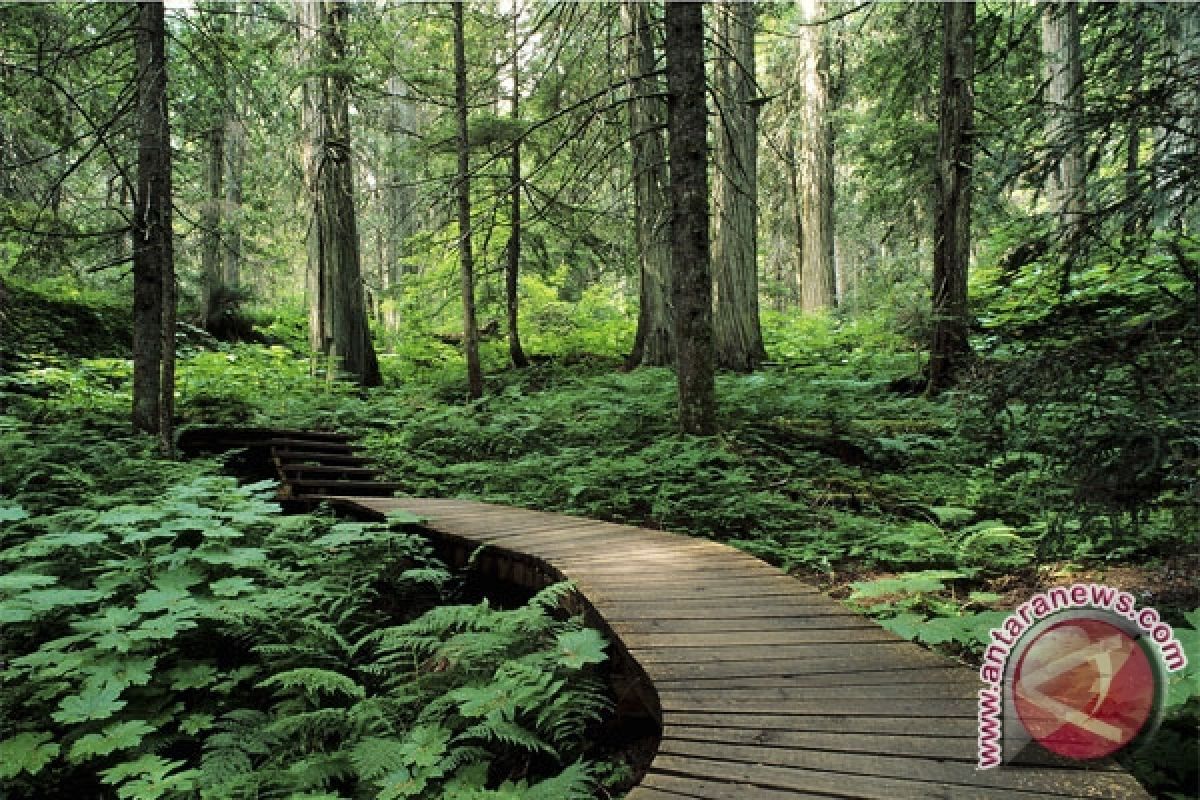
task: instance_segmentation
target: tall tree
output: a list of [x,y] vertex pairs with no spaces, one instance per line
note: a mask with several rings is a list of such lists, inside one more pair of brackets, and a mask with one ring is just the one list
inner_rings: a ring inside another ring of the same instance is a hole
[[1080,23],[1077,3],[1052,0],[1042,7],[1042,45],[1045,79],[1046,137],[1053,166],[1047,184],[1047,194],[1052,212],[1058,215],[1069,236],[1077,235],[1084,216],[1086,170],[1083,136],[1083,79],[1080,49]]
[[704,50],[703,3],[692,2],[668,2],[665,10],[669,164],[671,207],[671,256],[675,325],[676,364],[680,423],[682,432],[709,436],[716,432],[716,414],[712,312],[712,282],[709,245],[709,202],[707,172],[707,122]]
[[348,5],[328,0],[296,3],[300,34],[308,40],[311,75],[305,83],[304,123],[309,137],[305,170],[312,210],[308,239],[308,286],[310,317],[310,343],[314,352],[323,355],[363,386],[379,386],[381,377],[367,322],[354,200],[351,137],[349,122],[349,76],[345,64]]
[[467,366],[468,393],[471,398],[480,398],[483,393],[483,383],[479,352],[474,290],[474,272],[472,246],[468,112],[468,95],[464,3],[453,2],[453,18],[457,167],[457,206],[459,233],[460,276],[464,327],[463,344]]
[[757,120],[759,101],[755,76],[755,4],[723,0],[714,8],[718,16],[718,51],[715,80],[719,107],[713,194],[717,207],[713,255],[716,289],[714,324],[716,361],[719,366],[739,371],[752,371],[766,358],[759,321],[757,249]]
[[[222,221],[222,280],[227,287],[236,290],[241,284],[243,180],[245,165],[246,137],[246,124],[243,118],[243,107],[238,81],[226,80],[226,99],[222,112],[224,155],[224,201],[221,213]],[[234,12],[229,23],[231,42],[240,42],[242,37],[240,2],[236,0],[229,6]],[[255,18],[251,16],[249,25],[256,25]]]
[[663,139],[666,111],[656,67],[655,40],[651,4],[635,0],[625,0],[621,7],[627,43],[626,72],[630,96],[628,107],[634,200],[634,229],[639,268],[639,314],[634,346],[627,362],[628,366],[667,366],[674,361],[673,331],[674,323],[671,294],[671,247],[666,148]]
[[1156,144],[1158,168],[1156,222],[1159,227],[1186,228],[1191,235],[1196,235],[1200,229],[1200,192],[1195,187],[1200,183],[1195,166],[1200,159],[1200,91],[1197,85],[1200,80],[1200,9],[1193,3],[1163,4],[1167,75],[1166,82],[1170,95],[1169,122],[1158,132]]
[[137,190],[135,196],[133,269],[134,277],[133,348],[133,424],[136,430],[159,433],[161,451],[168,455],[173,449],[174,348],[175,306],[172,224],[171,146],[168,114],[164,8],[160,2],[140,2],[136,36],[138,138],[137,159]]
[[224,180],[226,165],[226,79],[225,58],[219,51],[222,42],[226,15],[217,12],[213,20],[212,35],[218,51],[213,62],[207,118],[211,124],[207,132],[206,195],[203,211],[203,241],[201,257],[204,280],[204,299],[201,311],[201,326],[209,329],[218,313],[224,286],[224,259],[222,251],[223,237],[222,224],[226,199]]
[[[522,136],[514,136],[511,147],[510,160],[510,235],[506,249],[505,288],[507,327],[510,360],[514,367],[523,368],[529,364],[522,347],[519,332],[519,299],[518,295],[521,252],[521,195],[523,188],[521,158]],[[521,44],[519,24],[520,15],[519,10],[514,4],[512,19],[513,45],[511,67],[512,74],[511,117],[516,130],[520,125],[520,76]]]
[[933,328],[930,357],[928,392],[935,394],[949,385],[969,354],[967,281],[971,236],[971,216],[975,31],[975,2],[942,2],[943,32],[937,163],[937,208],[932,292],[933,308]]
[[801,305],[806,312],[832,308],[835,304],[833,193],[833,133],[829,110],[830,61],[827,28],[821,22],[826,16],[826,0],[801,0],[802,25],[801,29],[803,106],[802,111],[802,136],[800,140],[799,197],[802,213],[802,239],[800,279]]

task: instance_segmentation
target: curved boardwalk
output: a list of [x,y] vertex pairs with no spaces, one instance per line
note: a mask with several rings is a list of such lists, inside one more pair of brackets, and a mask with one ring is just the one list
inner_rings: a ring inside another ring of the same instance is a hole
[[181,436],[181,449],[194,452],[239,450],[242,470],[258,476],[272,474],[282,480],[280,499],[304,506],[330,500],[361,516],[378,519],[397,509],[416,514],[460,564],[481,545],[488,545],[484,560],[502,578],[534,587],[565,578],[574,581],[592,621],[609,628],[619,661],[644,677],[632,687],[661,724],[661,742],[648,772],[628,800],[782,800],[786,798],[1004,798],[1067,797],[1146,798],[1141,786],[1124,772],[1047,767],[1007,767],[986,771],[976,770],[976,696],[981,686],[974,672],[901,639],[758,559],[717,543],[679,535],[547,513],[464,501],[387,497],[393,486],[373,480],[377,472],[343,434],[267,429],[200,428]]
[[899,638],[758,559],[722,545],[690,537],[546,513],[465,501],[374,497],[338,497],[335,502],[372,518],[400,509],[423,517],[426,528],[451,543],[470,549],[487,544],[502,560],[512,576],[530,583],[568,578],[642,671],[656,692],[663,730],[659,750],[644,780],[628,796],[630,800],[775,800],[810,797],[871,798],[920,798],[1147,797],[1138,783],[1125,773],[1049,767],[1007,767],[986,771],[976,770],[976,694],[981,686],[974,672]]

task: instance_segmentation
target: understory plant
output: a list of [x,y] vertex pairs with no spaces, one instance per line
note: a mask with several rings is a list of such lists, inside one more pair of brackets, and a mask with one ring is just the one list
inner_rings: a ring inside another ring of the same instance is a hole
[[[67,426],[52,431],[8,416],[0,420],[7,457],[0,479],[0,795],[54,798],[288,797],[305,798],[591,798],[596,768],[584,758],[585,731],[608,710],[608,698],[594,667],[605,659],[603,638],[556,610],[566,586],[551,587],[517,610],[442,604],[452,599],[454,580],[405,518],[388,525],[346,522],[322,515],[281,516],[267,484],[243,486],[214,472],[214,464],[161,462],[146,455],[139,441],[107,436],[107,449]],[[92,444],[107,457],[101,461],[83,457]]]

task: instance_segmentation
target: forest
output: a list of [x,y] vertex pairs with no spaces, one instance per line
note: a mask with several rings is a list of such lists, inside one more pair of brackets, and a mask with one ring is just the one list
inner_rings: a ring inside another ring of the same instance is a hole
[[615,642],[567,604],[570,583],[519,593],[444,561],[410,514],[383,523],[349,519],[327,505],[284,514],[274,481],[238,480],[228,459],[182,456],[179,437],[213,426],[349,432],[403,496],[473,499],[721,541],[772,564],[902,638],[978,668],[991,630],[1035,591],[1084,581],[1115,586],[1158,610],[1190,657],[1163,685],[1158,733],[1118,760],[1156,798],[1200,795],[1200,4],[1159,2],[895,2],[799,0],[795,2],[174,0],[170,3],[4,2],[0,19],[0,798],[568,799],[620,797],[637,783],[655,749],[655,734],[622,721],[612,679]]

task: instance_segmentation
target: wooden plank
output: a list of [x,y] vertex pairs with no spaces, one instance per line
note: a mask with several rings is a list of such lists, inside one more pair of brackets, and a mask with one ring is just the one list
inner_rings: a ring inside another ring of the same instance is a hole
[[747,676],[658,675],[655,682],[661,693],[689,690],[711,693],[716,690],[729,689],[819,687],[846,686],[888,686],[927,682],[934,678],[950,681],[960,680],[966,670],[949,660],[939,665],[923,665],[915,667],[898,666],[891,670],[849,668],[845,672],[807,671],[802,674]]
[[325,453],[297,450],[274,450],[274,458],[281,463],[290,463],[314,461],[329,464],[366,464],[371,463],[371,459],[363,456]]
[[936,675],[927,677],[924,682],[881,685],[794,686],[760,687],[746,689],[730,688],[715,690],[710,687],[693,688],[673,687],[661,690],[659,696],[671,698],[672,707],[687,707],[688,702],[711,704],[714,693],[736,710],[743,710],[741,704],[756,702],[771,704],[767,710],[787,710],[787,703],[832,698],[888,700],[897,699],[955,699],[976,701],[981,685],[967,670],[960,670],[961,676]]
[[[673,754],[660,754],[653,763],[650,772],[654,774],[667,774],[725,782],[740,782],[775,791],[825,792],[840,797],[863,798],[867,800],[959,800],[966,797],[976,800],[1030,800],[1034,797],[1060,797],[1064,795],[1017,795],[1008,789],[998,790],[975,786],[968,794],[962,786],[933,781],[905,781],[887,777],[845,773],[826,770],[782,768],[775,766],[683,757]],[[753,798],[755,794],[747,794],[746,798]]]
[[[628,593],[616,592],[602,593],[593,589],[596,602],[611,608],[617,613],[636,616],[640,610],[656,609],[665,615],[673,611],[703,610],[713,617],[718,617],[728,612],[730,617],[741,615],[741,612],[761,612],[766,615],[785,616],[792,614],[836,614],[839,608],[825,597],[799,594],[763,597],[704,597],[654,598],[650,592]],[[581,587],[593,588],[584,579],[577,579],[577,584]]]
[[978,758],[978,738],[975,732],[968,735],[932,737],[923,735],[884,734],[859,732],[851,735],[843,731],[823,732],[756,727],[745,728],[671,725],[667,730],[667,736],[672,739],[751,746],[822,750],[939,759],[976,763]]
[[677,635],[735,633],[742,633],[837,630],[880,630],[879,626],[868,619],[855,614],[847,609],[843,609],[837,614],[774,617],[674,619],[608,619],[608,624],[621,635],[651,635],[658,634]]
[[735,729],[801,731],[844,734],[848,737],[873,734],[886,735],[903,735],[934,739],[949,738],[974,738],[979,734],[975,721],[961,718],[943,719],[935,729],[922,730],[908,717],[885,716],[798,715],[786,713],[746,713],[734,711],[695,711],[670,709],[663,712],[664,730],[672,730],[675,726],[705,728],[715,730],[729,728]]
[[913,653],[889,653],[887,657],[894,660],[890,663],[886,658],[870,659],[869,651],[860,655],[845,657],[815,658],[801,660],[765,661],[724,661],[704,663],[646,663],[638,659],[652,680],[675,678],[723,678],[770,676],[788,677],[821,672],[843,673],[848,672],[886,671],[902,665],[912,668],[928,666],[928,662],[924,656]]
[[889,632],[876,626],[860,628],[844,628],[820,629],[713,632],[706,630],[701,632],[679,633],[654,632],[625,634],[620,638],[632,649],[676,648],[708,650],[717,647],[774,646],[780,645],[813,644],[865,641],[892,642],[904,641]]
[[818,770],[861,776],[876,776],[898,781],[936,781],[943,784],[970,788],[972,792],[985,787],[1006,791],[1043,792],[1069,797],[1103,797],[1121,800],[1127,796],[1128,782],[1136,783],[1130,776],[1111,773],[1096,774],[1081,770],[1040,767],[1008,767],[1002,770],[978,770],[975,765],[941,760],[868,754],[750,746],[665,739],[661,742],[659,752],[667,755],[719,761],[723,763],[751,765],[757,770],[769,766],[805,771]]
[[695,798],[699,800],[792,800],[796,798],[831,798],[837,795],[788,790],[782,791],[762,788],[745,783],[716,781],[686,777],[664,773],[650,773],[636,788],[626,795],[626,800],[660,800],[680,798]]
[[[977,719],[977,705],[974,698],[945,699],[941,698],[879,698],[827,697],[788,700],[782,707],[790,714],[796,715],[877,717],[904,717],[913,719],[950,718]],[[735,702],[718,689],[712,693],[712,697],[703,699],[712,708],[716,707],[718,700],[730,702],[726,707],[736,708],[739,712],[768,714],[781,708],[781,702],[765,698],[743,699]],[[664,710],[677,710],[702,706],[702,702],[693,702],[683,699],[677,694],[664,692],[659,696]]]
[[629,652],[642,664],[685,664],[692,663],[713,664],[718,662],[751,660],[764,663],[807,661],[816,658],[839,658],[848,660],[860,657],[875,659],[904,658],[912,648],[912,644],[905,641],[864,639],[854,642],[694,647],[664,646],[652,643],[635,646],[627,643]]

